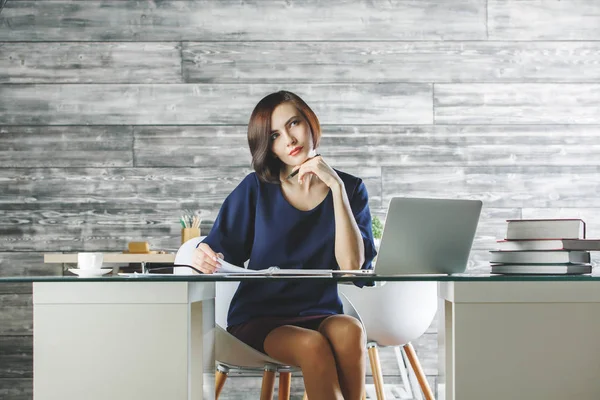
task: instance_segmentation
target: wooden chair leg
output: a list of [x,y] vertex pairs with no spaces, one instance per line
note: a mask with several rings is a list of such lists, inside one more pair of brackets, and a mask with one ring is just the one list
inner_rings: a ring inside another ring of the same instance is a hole
[[263,375],[261,391],[260,400],[272,400],[274,390],[275,382],[275,368],[265,367]]
[[409,343],[404,346],[404,349],[415,374],[422,390],[426,400],[435,400],[431,389],[429,385],[425,375],[423,371],[412,344]]
[[291,382],[291,372],[279,372],[279,381],[278,400],[290,400]]
[[374,384],[376,391],[376,395],[378,400],[385,400],[384,384],[383,379],[380,361],[378,351],[377,345],[373,343],[370,343],[367,345],[368,349],[368,353],[372,374],[374,380]]
[[221,366],[218,366],[215,375],[215,400],[218,400],[219,397],[226,380],[227,379],[229,370],[228,369]]
[[[308,400],[308,397],[306,391],[305,391],[303,395],[303,399],[301,400]],[[364,391],[362,396],[362,400],[367,400],[366,391]]]

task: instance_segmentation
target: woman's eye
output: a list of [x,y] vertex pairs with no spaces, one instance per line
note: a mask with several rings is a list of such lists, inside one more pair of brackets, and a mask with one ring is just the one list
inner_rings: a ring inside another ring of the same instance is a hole
[[297,120],[295,120],[291,122],[290,125],[293,126],[298,124],[300,122]]
[[277,133],[273,133],[270,138],[271,140],[272,141],[273,141],[280,135]]

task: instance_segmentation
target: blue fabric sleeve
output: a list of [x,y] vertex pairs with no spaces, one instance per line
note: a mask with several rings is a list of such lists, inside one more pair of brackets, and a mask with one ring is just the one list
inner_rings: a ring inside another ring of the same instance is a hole
[[369,206],[367,189],[362,180],[359,179],[350,200],[350,205],[355,219],[362,237],[364,245],[364,254],[365,260],[361,268],[364,269],[371,269],[373,260],[377,254],[373,240],[372,227],[372,220]]
[[255,174],[250,174],[239,184],[225,200],[222,205],[216,220],[209,234],[202,242],[206,243],[216,252],[221,252],[227,262],[241,267],[250,256],[254,239],[254,228],[256,203],[258,188],[258,183]]

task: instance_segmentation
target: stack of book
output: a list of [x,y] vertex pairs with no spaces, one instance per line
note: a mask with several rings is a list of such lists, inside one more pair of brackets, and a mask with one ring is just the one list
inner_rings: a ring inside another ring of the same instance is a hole
[[497,241],[497,250],[491,252],[492,273],[505,274],[582,274],[591,273],[590,255],[589,251],[600,250],[600,240],[590,240],[586,238],[584,221],[580,219],[525,219],[521,220],[508,220],[506,239]]

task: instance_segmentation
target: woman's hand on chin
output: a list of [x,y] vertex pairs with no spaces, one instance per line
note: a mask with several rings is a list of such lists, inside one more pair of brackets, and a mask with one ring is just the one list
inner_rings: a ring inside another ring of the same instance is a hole
[[341,186],[343,184],[341,179],[337,173],[326,162],[323,157],[319,155],[305,162],[299,166],[297,166],[292,170],[294,171],[299,169],[298,178],[299,183],[303,184],[303,179],[306,174],[314,174],[330,188],[337,186]]

